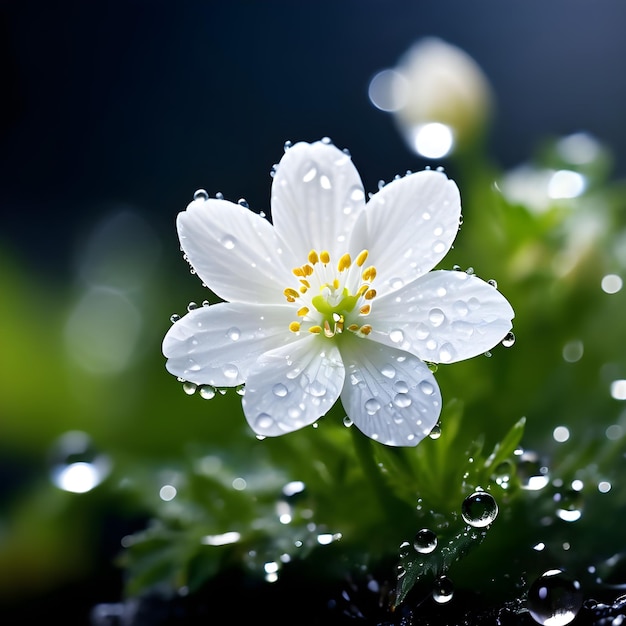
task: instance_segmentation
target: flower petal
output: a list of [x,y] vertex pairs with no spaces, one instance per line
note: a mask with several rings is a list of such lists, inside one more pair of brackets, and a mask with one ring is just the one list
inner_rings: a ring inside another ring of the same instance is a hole
[[442,404],[440,391],[434,376],[423,362],[411,354],[364,339],[350,336],[342,344],[342,355],[346,369],[346,380],[341,396],[342,403],[348,416],[361,431],[371,438],[391,446],[414,446],[427,436],[438,421]]
[[293,308],[286,306],[264,306],[235,303],[221,303],[206,307],[201,307],[191,311],[171,326],[163,341],[163,353],[168,359],[166,367],[169,372],[190,382],[218,386],[236,386],[244,383],[253,364],[261,354],[298,338],[295,334],[288,331],[288,326],[294,317]]
[[401,290],[378,299],[368,321],[375,330],[368,336],[376,341],[408,351],[423,360],[438,363],[451,363],[474,357],[489,350],[502,340],[511,329],[514,312],[510,304],[497,289],[479,278],[461,271],[441,271],[432,272],[411,283]]
[[368,247],[370,254],[368,260],[377,267],[376,289],[380,295],[394,291],[430,271],[448,252],[458,232],[461,212],[460,195],[456,184],[440,172],[425,170],[394,180],[385,186],[371,198],[356,227],[353,242],[354,247]]
[[223,200],[210,199],[206,200],[194,200],[177,218],[177,225],[180,242],[189,262],[206,285],[219,296],[225,300],[256,303],[278,303],[284,300],[283,289],[294,280],[290,271],[291,259],[283,260],[285,247],[272,225],[265,219],[242,206]]
[[251,427],[258,435],[275,436],[296,430],[313,423],[333,406],[339,396],[344,380],[344,369],[338,349],[321,337],[311,335],[292,344],[263,354],[250,371],[243,400],[244,413]]
[[302,262],[306,262],[306,256],[311,249],[328,250],[332,257],[342,255],[346,252],[350,234],[356,219],[365,207],[365,196],[362,182],[350,156],[329,143],[317,142],[310,144],[302,142],[294,145],[288,149],[278,165],[272,186],[271,210],[273,222],[278,233],[297,252],[302,255]]

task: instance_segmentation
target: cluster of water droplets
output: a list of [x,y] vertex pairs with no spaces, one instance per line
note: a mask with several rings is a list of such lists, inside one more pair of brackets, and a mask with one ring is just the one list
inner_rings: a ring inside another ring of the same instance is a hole
[[[460,517],[465,525],[450,535],[451,521],[442,515],[430,511],[430,517],[433,521],[433,526],[420,529],[415,535],[412,542],[404,541],[399,548],[400,561],[397,567],[397,581],[400,589],[406,584],[405,592],[416,582],[429,573],[435,574],[431,589],[431,597],[437,604],[444,604],[450,601],[454,594],[454,583],[447,573],[450,565],[485,538],[487,531],[498,515],[498,506],[494,497],[484,490],[478,489],[463,499],[460,509]],[[451,522],[458,520],[459,515],[455,513]],[[422,504],[420,499],[417,509],[422,511]]]

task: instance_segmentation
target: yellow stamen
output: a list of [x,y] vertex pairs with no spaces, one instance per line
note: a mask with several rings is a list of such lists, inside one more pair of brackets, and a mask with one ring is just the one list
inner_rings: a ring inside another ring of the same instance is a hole
[[355,332],[359,330],[359,325],[357,324],[351,324],[348,328],[349,331]]
[[297,267],[292,269],[292,272],[294,275],[299,277],[304,276],[304,272],[303,268],[299,267]]
[[319,260],[318,254],[315,250],[311,250],[308,255],[308,261],[313,265],[315,265]]
[[376,269],[374,266],[370,266],[364,270],[362,274],[362,279],[365,281],[372,281],[376,277],[377,271],[376,273]]
[[359,287],[359,288],[356,295],[358,296],[362,296],[369,288],[369,285],[365,284],[364,284]]
[[363,325],[362,327],[361,325],[360,332],[364,335],[368,335],[370,334],[372,330],[372,326],[368,325]]
[[306,287],[307,289],[311,287],[310,283],[306,280],[304,279],[300,279],[300,283]]
[[367,305],[363,305],[359,310],[361,314],[366,315],[370,313],[371,307],[368,303]]
[[291,288],[286,288],[283,292],[288,302],[294,302],[296,298],[300,297],[299,296],[298,292],[295,290]]
[[302,265],[303,275],[307,277],[311,275],[312,274],[314,270],[312,266],[307,264],[303,266]]
[[351,257],[348,253],[345,253],[340,259],[337,266],[338,271],[341,272],[349,268],[352,262]]
[[326,265],[330,262],[330,256],[328,251],[325,250],[320,252],[320,257],[319,257],[322,263]]
[[364,298],[367,300],[371,300],[375,297],[377,293],[375,289],[370,289],[364,294]]
[[339,284],[340,284],[338,279],[336,277],[333,281],[332,285],[335,290],[337,290],[339,288]]
[[302,294],[307,293],[305,292],[309,289],[304,285],[299,288],[300,293]]
[[297,312],[297,316],[300,317],[304,317],[308,314],[309,310],[309,308],[305,306],[305,307],[300,308]]
[[368,256],[368,250],[362,250],[357,257],[355,263],[361,268]]
[[296,321],[294,321],[289,324],[289,330],[292,332],[296,333],[300,331],[300,323]]
[[308,328],[309,332],[315,334],[319,334],[322,330],[321,326],[315,325]]

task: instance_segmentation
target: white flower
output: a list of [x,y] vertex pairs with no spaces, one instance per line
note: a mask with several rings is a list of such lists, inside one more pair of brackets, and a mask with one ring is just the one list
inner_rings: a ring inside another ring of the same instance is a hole
[[260,436],[277,436],[312,424],[340,399],[349,418],[367,436],[391,446],[414,446],[433,429],[441,412],[441,394],[427,362],[450,363],[485,353],[510,331],[513,309],[497,289],[473,275],[458,271],[430,271],[449,250],[458,231],[461,207],[458,189],[443,173],[427,170],[398,179],[383,187],[366,202],[363,184],[349,156],[325,140],[311,144],[299,143],[288,149],[277,167],[272,186],[271,207],[273,224],[245,207],[220,199],[195,199],[177,218],[178,235],[186,258],[207,287],[227,302],[194,309],[172,325],[162,344],[169,373],[199,385],[222,387],[245,385],[242,407],[250,426]]

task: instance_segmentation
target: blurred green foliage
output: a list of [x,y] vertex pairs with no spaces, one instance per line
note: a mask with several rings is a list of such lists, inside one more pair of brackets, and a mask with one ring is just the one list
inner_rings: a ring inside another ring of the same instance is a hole
[[[90,238],[74,285],[52,285],[22,269],[20,259],[4,255],[0,268],[3,306],[0,310],[0,451],[8,478],[0,514],[0,598],[29,597],[92,573],[107,516],[147,520],[143,528],[123,540],[119,558],[130,595],[156,584],[193,590],[227,566],[243,566],[253,575],[273,581],[287,562],[322,555],[331,543],[355,567],[394,558],[405,572],[399,586],[399,597],[445,570],[459,586],[518,592],[519,577],[534,577],[549,567],[566,566],[581,577],[623,549],[619,515],[626,503],[624,476],[625,392],[613,383],[626,378],[626,292],[619,281],[626,269],[626,186],[611,179],[610,154],[591,137],[579,135],[579,152],[572,137],[547,140],[516,179],[479,154],[450,161],[449,171],[462,193],[464,222],[454,247],[442,264],[493,279],[515,308],[515,344],[469,361],[438,368],[436,376],[445,398],[440,437],[425,440],[416,449],[389,449],[365,439],[356,429],[344,426],[339,405],[313,427],[275,439],[258,440],[247,427],[235,389],[205,401],[198,393],[189,398],[165,370],[159,346],[177,306],[212,297],[169,246],[165,251],[141,215],[122,213],[108,217]],[[73,463],[72,453],[88,461],[105,457],[100,483],[83,493],[72,493],[54,484],[54,468]],[[468,537],[460,515],[463,500],[479,487],[492,494],[500,510],[494,524]],[[424,559],[413,551],[401,558],[400,547],[423,528],[432,528],[449,550]],[[87,432],[94,449],[78,451],[58,449],[58,438],[71,431]],[[549,190],[556,172],[579,174],[568,180],[584,185],[577,192]],[[542,488],[528,488],[525,451],[536,455],[535,477],[545,478]],[[344,561],[326,563],[327,573],[341,577],[346,565]],[[130,241],[119,237],[120,228],[134,231]]]

